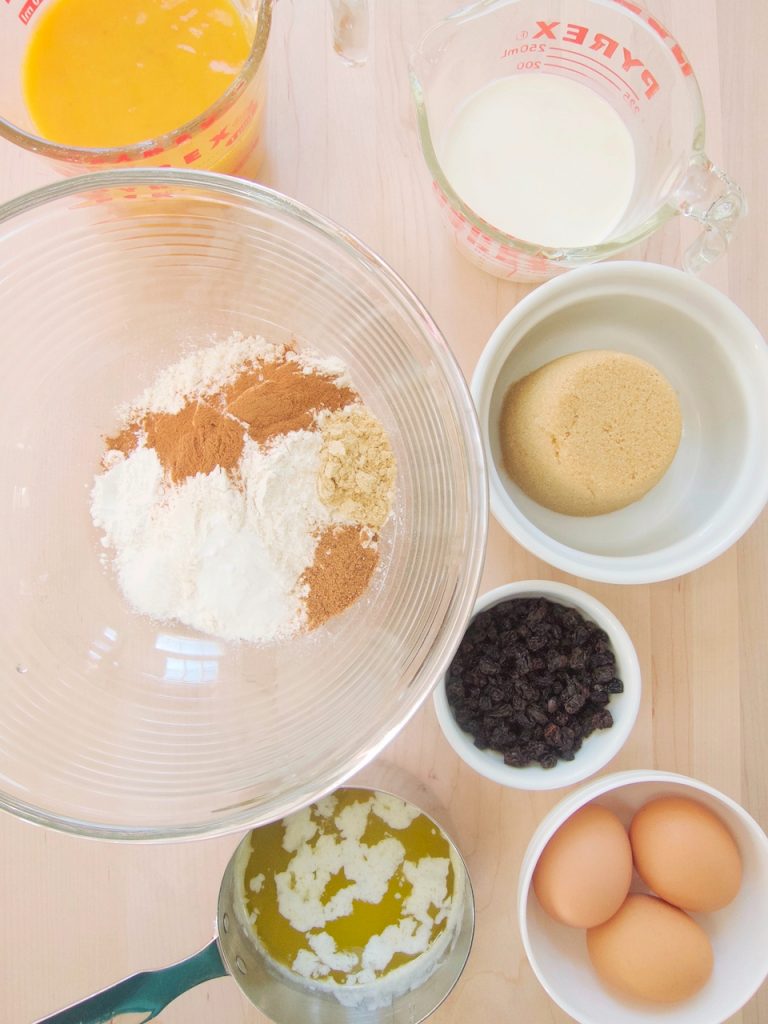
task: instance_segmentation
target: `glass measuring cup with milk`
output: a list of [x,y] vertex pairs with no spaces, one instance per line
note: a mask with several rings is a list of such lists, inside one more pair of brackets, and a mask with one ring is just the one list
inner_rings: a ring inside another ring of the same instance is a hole
[[704,230],[685,254],[685,268],[698,272],[725,252],[732,230],[746,206],[740,189],[709,160],[704,150],[704,118],[700,92],[691,67],[678,43],[641,3],[634,0],[481,0],[455,12],[429,29],[411,58],[411,82],[417,109],[420,141],[444,217],[460,249],[478,266],[502,278],[536,282],[568,268],[604,259],[644,239],[677,213],[699,220]]

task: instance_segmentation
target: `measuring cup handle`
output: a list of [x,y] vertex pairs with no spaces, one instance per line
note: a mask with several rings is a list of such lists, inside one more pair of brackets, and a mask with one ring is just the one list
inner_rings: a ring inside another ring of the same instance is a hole
[[208,946],[192,956],[180,962],[158,970],[139,973],[129,977],[65,1009],[39,1020],[36,1024],[102,1024],[118,1014],[148,1012],[141,1024],[156,1017],[167,1005],[184,992],[203,982],[227,975],[227,970],[221,958],[217,942],[213,940]]
[[[344,63],[350,66],[362,66],[367,62],[369,45],[370,11],[371,0],[328,0],[333,22],[333,48]],[[278,0],[270,0],[274,4]]]
[[697,275],[725,253],[737,222],[746,214],[747,204],[741,188],[723,171],[705,157],[693,163],[677,193],[680,212],[702,224],[705,229],[684,253],[683,262],[685,269]]
[[333,18],[334,50],[346,64],[357,67],[366,63],[368,55],[369,22],[370,14],[369,6],[370,0],[329,0]]

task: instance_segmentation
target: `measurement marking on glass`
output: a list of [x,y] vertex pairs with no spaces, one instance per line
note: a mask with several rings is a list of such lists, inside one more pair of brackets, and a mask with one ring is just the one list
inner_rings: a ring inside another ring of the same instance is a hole
[[547,43],[526,43],[521,45],[505,49],[501,55],[501,59],[524,54],[537,53],[545,53],[547,50]]
[[552,61],[568,62],[564,64],[560,63],[556,64],[547,62],[543,63],[545,67],[554,67],[563,70],[573,71],[574,73],[583,74],[583,72],[576,72],[575,69],[569,67],[570,64],[574,64],[586,69],[591,74],[583,76],[589,78],[594,75],[600,76],[610,85],[618,91],[621,91],[620,86],[606,75],[600,71],[581,61],[566,57],[553,56]]
[[35,12],[43,1],[44,0],[27,0],[27,1],[19,12],[18,16],[20,21],[24,24],[28,24],[28,23]]
[[549,50],[572,55],[574,57],[578,57],[582,60],[586,60],[594,63],[605,72],[615,76],[624,88],[631,92],[634,98],[639,100],[639,94],[629,85],[628,81],[612,68],[596,58],[592,57],[588,54],[562,47],[552,46]]
[[[558,71],[566,70],[575,75],[585,78],[587,81],[594,82],[593,76],[594,72],[592,68],[589,68],[589,74],[583,71],[580,71],[575,68],[570,67],[561,63],[548,62],[544,62],[542,67],[551,68]],[[609,83],[620,92],[620,87],[611,80],[606,78]],[[559,60],[563,60],[563,58],[555,58]]]

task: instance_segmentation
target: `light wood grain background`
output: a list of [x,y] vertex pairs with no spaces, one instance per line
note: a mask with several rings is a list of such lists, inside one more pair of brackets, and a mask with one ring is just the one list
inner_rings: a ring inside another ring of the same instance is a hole
[[[356,233],[396,268],[432,311],[468,377],[492,328],[528,289],[486,277],[458,256],[444,234],[421,161],[407,79],[407,53],[430,22],[453,8],[454,0],[376,0],[373,20],[371,58],[364,68],[348,69],[332,54],[330,19],[324,0],[279,0],[270,45],[269,158],[261,180],[319,209]],[[610,769],[657,767],[694,775],[732,795],[768,828],[768,629],[768,520],[764,515],[737,546],[700,571],[671,583],[625,588],[584,583],[555,572],[517,546],[492,522],[483,589],[518,578],[559,578],[580,585],[606,603],[623,621],[637,646],[645,681],[642,706],[635,732]],[[0,829],[0,1021],[28,1022],[140,968],[160,966],[197,950],[212,934],[218,883],[238,837],[160,847],[111,846],[53,834],[2,815]],[[534,826],[563,793],[532,795],[506,790],[471,774],[441,739],[430,700],[383,756],[415,775],[450,809],[455,834],[468,861],[477,894],[477,936],[471,959],[457,989],[432,1018],[438,1024],[515,1020],[531,1024],[568,1021],[541,990],[524,958],[515,921],[514,901],[519,863]],[[706,277],[735,300],[766,334],[768,327],[768,261],[765,244],[768,210],[768,116],[764,53],[768,38],[768,6],[760,0],[653,0],[652,10],[680,40],[699,77],[707,113],[708,151],[745,188],[751,208],[726,260]],[[226,978],[189,992],[163,1013],[163,1024],[255,1024],[266,1021]],[[53,179],[47,165],[0,142],[0,200]],[[688,229],[677,220],[634,255],[677,266]],[[766,986],[733,1021],[768,1022]]]

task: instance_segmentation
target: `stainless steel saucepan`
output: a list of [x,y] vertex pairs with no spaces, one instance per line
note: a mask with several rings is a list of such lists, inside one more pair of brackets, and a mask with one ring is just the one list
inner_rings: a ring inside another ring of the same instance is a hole
[[[236,909],[242,902],[242,874],[244,862],[250,854],[252,833],[248,832],[227,864],[219,892],[215,936],[205,948],[181,962],[156,970],[135,974],[67,1008],[42,1019],[36,1024],[101,1024],[120,1014],[146,1012],[145,1022],[153,1019],[172,1001],[184,992],[208,980],[230,975],[250,1001],[277,1024],[293,1024],[310,1021],[314,1024],[418,1024],[430,1015],[447,996],[460,976],[469,954],[474,932],[474,900],[468,872],[464,873],[463,913],[454,941],[433,973],[413,990],[394,998],[390,1006],[376,1010],[345,1007],[330,993],[311,991],[274,969],[260,950],[243,912]],[[457,854],[456,846],[439,823],[434,822],[446,837]]]

